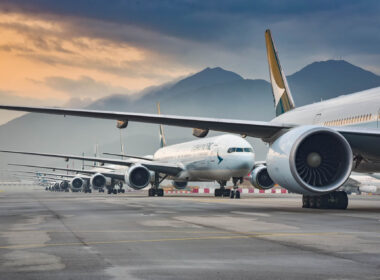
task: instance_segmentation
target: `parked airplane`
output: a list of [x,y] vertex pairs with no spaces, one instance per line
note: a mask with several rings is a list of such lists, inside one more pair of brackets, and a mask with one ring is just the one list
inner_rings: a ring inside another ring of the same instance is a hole
[[371,175],[359,174],[353,174],[344,185],[343,187],[349,190],[350,191],[362,193],[380,194],[380,179],[376,178]]
[[209,130],[213,130],[239,134],[259,138],[269,144],[269,150],[266,161],[267,172],[274,182],[291,191],[303,195],[303,207],[346,209],[348,204],[347,193],[337,191],[348,178],[352,170],[359,172],[380,172],[380,133],[378,129],[379,123],[380,99],[380,87],[296,108],[285,76],[280,65],[279,59],[269,29],[265,33],[271,84],[275,102],[276,118],[269,122],[194,117],[184,116],[104,111],[80,109],[46,108],[23,106],[0,106],[0,109],[97,118],[118,120],[118,124],[126,126],[131,121],[187,127],[193,128],[193,135],[200,137],[205,137]]
[[[165,179],[169,179],[173,180],[173,184],[177,189],[185,188],[188,181],[218,181],[220,188],[216,190],[215,196],[227,196],[240,198],[240,192],[236,190],[238,182],[254,168],[254,154],[252,146],[244,139],[234,135],[226,134],[218,136],[196,140],[168,146],[158,149],[152,158],[137,157],[133,157],[126,155],[127,159],[116,159],[55,154],[26,152],[6,151],[1,152],[18,153],[32,155],[92,161],[106,163],[120,166],[127,167],[123,173],[117,171],[109,172],[105,172],[99,171],[98,176],[108,176],[111,174],[118,178],[123,178],[126,183],[133,189],[140,189],[144,188],[151,183],[152,187],[149,191],[149,196],[163,196],[163,190],[159,188],[160,183]],[[234,191],[225,188],[226,184],[232,177],[234,185]],[[55,170],[62,170],[73,171],[73,169],[57,168]],[[42,167],[32,165],[29,167]],[[82,172],[80,169],[75,171]]]
[[[33,165],[19,164],[15,164],[11,163],[10,166],[16,166],[36,168],[43,169],[48,169],[56,171],[58,170],[61,171],[75,172],[75,175],[67,175],[71,178],[70,183],[75,189],[83,189],[84,192],[91,192],[91,188],[100,192],[104,192],[104,188],[107,188],[109,194],[112,193],[116,194],[118,192],[126,192],[120,188],[119,191],[115,189],[115,185],[123,182],[124,178],[125,167],[123,166],[107,165],[109,166],[96,166],[91,169],[84,169],[66,168],[47,166]],[[40,171],[43,175],[48,173]],[[55,172],[50,174],[56,174]]]

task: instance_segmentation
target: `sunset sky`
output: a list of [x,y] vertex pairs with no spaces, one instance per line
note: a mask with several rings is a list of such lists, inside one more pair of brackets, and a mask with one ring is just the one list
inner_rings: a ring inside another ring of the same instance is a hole
[[[112,94],[134,94],[147,87],[164,83],[196,72],[206,67],[218,66],[236,72],[246,78],[259,78],[268,79],[265,53],[264,30],[271,27],[285,72],[289,74],[316,60],[343,59],[380,75],[380,1],[248,1],[226,1],[222,0],[208,1],[177,1],[67,0],[63,1],[41,0],[0,0],[0,95],[2,104],[15,104],[47,106],[82,106],[96,99]],[[0,124],[20,114],[11,112],[0,112]]]

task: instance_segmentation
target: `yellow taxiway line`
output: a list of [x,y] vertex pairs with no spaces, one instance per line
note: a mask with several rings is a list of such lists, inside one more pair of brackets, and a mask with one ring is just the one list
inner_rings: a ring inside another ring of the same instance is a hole
[[307,233],[291,233],[284,232],[280,233],[267,233],[243,234],[212,236],[185,237],[181,238],[170,238],[154,239],[132,240],[101,241],[78,242],[37,244],[30,244],[8,245],[0,246],[0,249],[23,249],[38,248],[49,247],[72,246],[77,246],[102,245],[120,244],[137,243],[153,243],[164,242],[187,241],[194,241],[217,240],[240,239],[244,239],[266,237],[280,237],[285,236],[289,237],[308,236],[318,236],[335,235],[344,234],[339,232]]

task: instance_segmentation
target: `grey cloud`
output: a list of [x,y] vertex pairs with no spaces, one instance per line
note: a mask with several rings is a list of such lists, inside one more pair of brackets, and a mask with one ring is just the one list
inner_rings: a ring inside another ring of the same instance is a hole
[[117,87],[101,82],[95,80],[90,77],[82,76],[78,79],[69,79],[64,77],[53,76],[45,78],[44,83],[51,88],[57,90],[64,92],[69,95],[75,97],[87,97],[96,98],[106,96],[106,95],[119,93],[120,94],[128,94],[131,92],[129,90],[123,87]]
[[[380,27],[380,2],[372,0],[368,1],[342,0],[332,1],[328,0],[316,1],[291,0],[285,1],[246,1],[242,0],[232,1],[223,0],[215,1],[127,1],[117,0],[111,2],[98,0],[60,1],[37,0],[32,2],[25,0],[5,0],[0,3],[0,8],[4,11],[17,11],[58,21],[64,24],[68,32],[61,36],[88,36],[96,38],[104,38],[118,42],[124,42],[149,49],[164,55],[170,60],[197,68],[216,65],[231,69],[247,76],[267,77],[267,70],[263,67],[265,59],[264,30],[268,27],[272,29],[282,57],[283,63],[293,72],[316,58],[357,57],[364,55],[378,56],[380,47],[380,37],[376,35]],[[378,69],[377,65],[369,65],[372,69]],[[248,56],[254,54],[258,56]]]

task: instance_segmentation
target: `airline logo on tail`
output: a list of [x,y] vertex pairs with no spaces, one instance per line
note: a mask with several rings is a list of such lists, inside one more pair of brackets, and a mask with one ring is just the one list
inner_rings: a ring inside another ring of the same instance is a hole
[[266,30],[265,34],[265,38],[267,51],[267,56],[269,67],[270,76],[275,105],[276,112],[276,116],[280,115],[295,108],[294,102],[290,91],[287,82],[286,78],[281,68],[280,62],[272,38],[270,30]]

